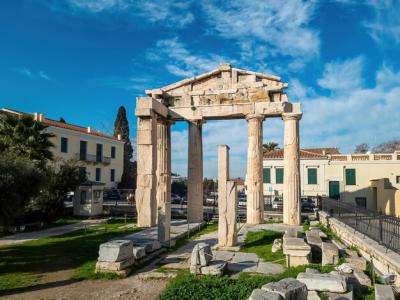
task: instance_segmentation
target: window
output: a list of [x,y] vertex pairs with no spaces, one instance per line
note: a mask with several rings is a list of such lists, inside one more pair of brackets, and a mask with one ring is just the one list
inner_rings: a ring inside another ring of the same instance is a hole
[[68,152],[68,139],[64,137],[61,137],[61,152],[66,153]]
[[86,172],[86,167],[79,167],[79,170],[80,174],[87,176],[85,175],[87,175]]
[[87,199],[87,194],[85,190],[83,190],[82,192],[81,190],[80,197],[80,202],[81,204],[85,204]]
[[110,181],[113,182],[115,181],[115,169],[111,169],[110,172]]
[[271,183],[270,172],[270,168],[264,168],[263,171],[263,183]]
[[362,207],[366,208],[367,204],[367,200],[366,197],[356,197],[355,200],[356,204],[358,207]]
[[316,184],[318,183],[317,176],[317,168],[308,168],[307,173],[308,171],[308,184]]
[[356,170],[354,169],[346,169],[345,172],[346,185],[356,185]]
[[80,141],[80,160],[86,160],[87,158],[87,142],[85,141]]
[[399,184],[400,184],[400,176],[396,176],[396,183]]
[[283,184],[284,178],[284,169],[282,168],[276,168],[276,184]]
[[101,181],[101,168],[96,168],[96,181]]
[[96,162],[100,162],[102,161],[103,151],[103,145],[101,144],[96,144]]
[[115,146],[112,146],[111,149],[111,158],[114,158],[112,159],[116,158],[116,150]]

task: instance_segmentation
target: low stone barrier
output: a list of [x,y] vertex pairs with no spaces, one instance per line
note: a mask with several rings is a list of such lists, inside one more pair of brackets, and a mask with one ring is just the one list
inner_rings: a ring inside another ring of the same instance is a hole
[[[373,260],[373,264],[376,270],[385,275],[393,272],[396,276],[394,284],[398,287],[400,287],[400,254],[388,249],[382,245],[347,225],[335,218],[331,217],[325,212],[321,211],[319,214],[320,222],[326,227],[328,227],[342,239],[342,241],[348,245],[357,247],[360,253],[365,259],[369,261]],[[364,264],[360,268],[364,268],[365,261],[363,262],[357,257],[350,257],[351,263],[354,264],[358,262]]]

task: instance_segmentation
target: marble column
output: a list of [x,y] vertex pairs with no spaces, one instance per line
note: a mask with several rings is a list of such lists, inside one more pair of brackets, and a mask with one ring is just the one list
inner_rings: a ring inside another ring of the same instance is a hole
[[247,176],[246,180],[247,188],[247,224],[260,224],[264,222],[264,210],[263,187],[263,179],[262,175],[263,167],[263,151],[262,149],[263,133],[262,123],[264,119],[264,116],[256,114],[247,116],[248,128],[248,144],[247,167]]
[[203,160],[202,137],[202,121],[189,121],[188,161],[188,176],[187,207],[187,218],[189,223],[203,222]]
[[284,122],[284,175],[283,198],[283,218],[284,224],[291,225],[301,225],[301,212],[300,197],[301,193],[300,176],[300,165],[299,142],[299,121],[302,115],[301,113],[285,113],[281,115]]
[[236,246],[237,242],[237,192],[235,184],[233,181],[229,181],[229,147],[226,145],[218,145],[218,210],[219,214],[218,231],[218,243],[219,247],[231,247]]
[[161,244],[166,246],[170,246],[170,236],[171,214],[171,124],[173,123],[168,120],[160,118],[157,123],[157,167],[156,171],[157,177],[157,190],[156,194],[158,215],[157,221],[158,227],[158,239]]
[[157,142],[157,128],[156,117],[154,113],[152,113],[147,117],[138,117],[137,130],[137,186],[136,193],[137,223],[138,227],[151,227],[156,225],[157,210],[156,191],[156,176],[157,154],[156,144]]

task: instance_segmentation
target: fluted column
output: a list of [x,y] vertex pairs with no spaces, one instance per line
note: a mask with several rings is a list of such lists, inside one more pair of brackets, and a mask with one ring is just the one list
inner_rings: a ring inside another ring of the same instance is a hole
[[248,128],[248,143],[247,166],[247,177],[246,181],[247,185],[247,224],[260,224],[264,222],[264,208],[263,189],[262,166],[263,152],[262,148],[263,134],[262,123],[265,117],[261,115],[254,114],[247,116]]
[[300,195],[301,195],[300,174],[299,131],[299,121],[302,115],[301,113],[285,113],[281,115],[284,122],[284,176],[283,199],[283,220],[285,224],[292,225],[301,225],[301,220]]
[[203,160],[202,137],[202,121],[189,121],[188,161],[188,175],[187,208],[187,214],[188,222],[203,222]]
[[171,212],[171,126],[172,122],[164,119],[159,119],[157,123],[157,169],[156,173],[157,175],[157,192],[156,192],[158,216],[157,222],[158,224],[158,239],[162,245],[170,246],[170,234]]
[[151,115],[147,117],[138,117],[137,134],[137,184],[136,193],[137,223],[138,227],[151,227],[156,225],[157,212],[156,189],[156,175],[157,153],[156,145],[157,141],[157,132],[156,117],[154,113],[151,113]]

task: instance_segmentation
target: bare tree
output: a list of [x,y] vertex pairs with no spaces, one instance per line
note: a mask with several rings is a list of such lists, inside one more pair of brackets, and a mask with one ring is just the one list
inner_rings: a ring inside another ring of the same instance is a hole
[[380,144],[374,147],[372,150],[373,153],[392,153],[395,151],[400,150],[400,139],[394,139]]
[[366,143],[362,143],[357,145],[356,146],[354,152],[355,153],[363,154],[367,153],[369,149],[369,145]]

